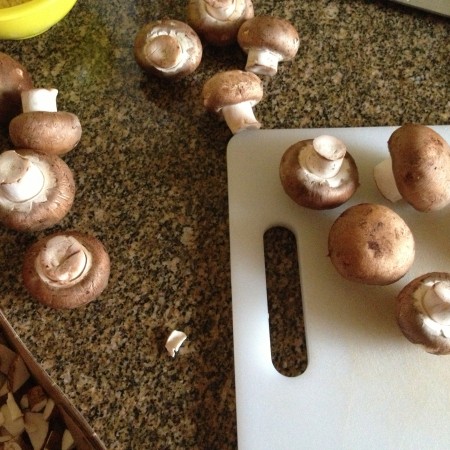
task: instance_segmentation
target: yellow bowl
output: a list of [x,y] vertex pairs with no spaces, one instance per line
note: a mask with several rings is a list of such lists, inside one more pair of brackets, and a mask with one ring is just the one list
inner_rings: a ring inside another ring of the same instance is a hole
[[15,40],[30,38],[46,31],[62,19],[73,7],[77,0],[33,0],[14,6],[4,8],[0,7],[0,39]]

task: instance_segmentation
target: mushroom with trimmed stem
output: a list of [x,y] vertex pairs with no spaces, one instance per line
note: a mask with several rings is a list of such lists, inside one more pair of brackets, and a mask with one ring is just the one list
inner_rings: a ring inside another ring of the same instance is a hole
[[346,202],[354,193],[359,185],[359,178],[357,166],[353,158],[347,150],[345,144],[334,136],[322,135],[313,139],[303,140],[292,145],[284,153],[280,163],[279,172],[281,183],[285,192],[298,204],[305,207],[321,210],[334,208]]
[[27,250],[24,259],[22,274],[24,284],[31,296],[46,306],[57,309],[72,309],[86,304],[97,298],[107,286],[110,272],[110,259],[102,243],[95,237],[75,231],[67,231],[54,233],[38,241]]
[[24,90],[21,94],[23,113],[13,118],[9,125],[9,134],[12,142],[16,148],[24,148],[38,151],[42,153],[59,155],[67,153],[74,148],[79,143],[82,133],[81,123],[75,114],[69,112],[57,110],[56,99],[58,93],[58,89],[38,89]]
[[261,124],[255,117],[253,110],[253,106],[261,100],[263,95],[263,87],[261,79],[256,75],[252,73],[239,70],[231,70],[218,73],[211,77],[204,85],[202,92],[203,103],[206,109],[216,113],[223,117],[233,134],[235,134],[243,130],[253,128],[260,128]]
[[33,82],[29,73],[25,67],[15,59],[0,51],[0,125],[7,125],[13,117],[21,113],[21,91],[33,88]]
[[403,198],[418,211],[427,212],[442,209],[450,203],[450,146],[439,134],[432,129],[424,125],[408,123],[400,127],[393,132],[388,141],[390,157],[374,167],[374,177],[378,188],[382,195],[392,202],[396,202]]
[[263,75],[274,76],[278,70],[278,62],[292,60],[296,55],[298,51],[300,41],[298,33],[292,24],[286,20],[271,16],[256,16],[243,23],[239,30],[237,38],[239,45],[247,55],[247,61],[245,69],[259,75]]
[[238,31],[244,21],[254,17],[254,8],[251,0],[190,0],[187,7],[187,21],[203,40],[213,45],[220,46],[226,46],[236,42]]
[[442,272],[430,272],[415,278],[404,287],[397,296],[397,306],[396,313],[398,325],[406,338],[412,343],[422,345],[427,352],[439,355],[450,354],[450,273]]
[[409,227],[399,215],[389,208],[380,204],[362,203],[353,206],[344,211],[335,221],[330,229],[328,239],[328,255],[332,263],[340,275],[349,280],[371,285],[388,285],[398,280],[404,276],[413,264],[415,255],[415,243],[413,235]]
[[72,207],[75,194],[75,184],[72,172],[65,162],[58,155],[47,155],[29,150],[8,150],[0,154],[0,220],[6,227],[20,231],[36,231],[51,227],[63,219]]
[[201,61],[203,51],[200,39],[194,30],[188,25],[181,21],[168,19],[165,19],[151,22],[142,27],[138,32],[135,38],[134,45],[134,54],[137,62],[141,68],[150,73],[163,78],[180,79],[190,74],[196,70]]

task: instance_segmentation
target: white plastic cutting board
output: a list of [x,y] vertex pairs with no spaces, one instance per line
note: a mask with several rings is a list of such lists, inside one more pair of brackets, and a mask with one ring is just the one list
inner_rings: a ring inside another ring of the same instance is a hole
[[[394,206],[379,194],[372,178],[372,166],[388,156],[387,141],[395,127],[248,131],[232,137],[228,147],[228,170],[233,316],[237,407],[238,440],[239,450],[392,449],[450,449],[450,356],[433,356],[404,339],[396,324],[394,298],[402,287],[414,277],[428,271],[450,271],[450,208],[436,213],[419,213],[403,201]],[[416,260],[408,275],[391,286],[366,286],[341,279],[327,257],[328,230],[337,216],[349,206],[361,202],[376,202],[391,206],[407,221],[416,238]],[[293,378],[283,376],[272,366],[264,260],[263,234],[266,230],[277,225],[285,226],[295,233],[298,249],[309,366],[304,373]],[[278,176],[279,161],[285,149],[298,140],[314,137],[321,134],[332,134],[346,143],[359,168],[361,185],[354,197],[344,206],[328,211],[312,211],[298,206],[284,194]],[[450,126],[433,127],[450,143]]]

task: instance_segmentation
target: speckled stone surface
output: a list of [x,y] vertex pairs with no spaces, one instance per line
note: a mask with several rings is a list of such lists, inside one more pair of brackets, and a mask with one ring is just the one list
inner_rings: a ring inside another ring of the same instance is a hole
[[[83,136],[78,148],[63,157],[74,173],[78,189],[72,211],[54,230],[75,229],[96,235],[109,250],[112,266],[109,287],[97,301],[74,311],[54,311],[35,303],[24,290],[19,274],[25,249],[37,238],[53,230],[28,235],[0,228],[0,296],[2,309],[34,355],[90,423],[109,449],[233,449],[237,447],[234,385],[231,296],[229,261],[226,147],[231,135],[225,125],[203,109],[199,97],[204,82],[217,71],[245,66],[245,57],[237,45],[226,49],[205,48],[202,64],[194,74],[174,84],[146,76],[135,63],[132,51],[134,35],[145,22],[167,16],[184,20],[186,1],[124,1],[80,0],[67,17],[43,35],[24,41],[0,41],[0,50],[20,60],[29,70],[37,86],[59,88],[58,109],[77,113],[83,125]],[[450,123],[450,20],[387,2],[366,0],[254,1],[256,14],[272,14],[289,19],[298,29],[301,39],[299,54],[293,62],[282,64],[276,78],[264,80],[265,98],[255,109],[265,128],[280,128],[397,125],[410,121],[433,125]],[[303,339],[286,331],[283,320],[293,297],[287,284],[273,308],[272,331],[274,359],[278,367],[305,367],[305,353]],[[189,338],[173,360],[163,347],[172,329],[183,330]],[[1,150],[11,147],[4,129],[0,137]],[[281,232],[280,240],[289,249],[293,242]],[[301,329],[301,319],[293,327]]]

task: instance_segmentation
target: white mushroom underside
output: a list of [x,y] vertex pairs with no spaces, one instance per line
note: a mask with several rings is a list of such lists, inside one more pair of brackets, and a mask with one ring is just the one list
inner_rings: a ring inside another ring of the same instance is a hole
[[221,111],[226,122],[233,134],[235,134],[241,131],[248,129],[258,129],[261,127],[261,123],[255,118],[254,112],[252,106],[252,102],[247,101],[232,105],[224,106]]
[[392,162],[391,158],[387,158],[389,159],[384,160],[378,164],[374,167],[374,178],[378,189],[383,196],[390,201],[394,203],[402,199],[402,197],[397,187],[393,173],[392,168]]
[[268,75],[272,76],[276,74],[278,69],[278,63],[283,59],[281,54],[277,53],[265,48],[249,48],[246,65],[245,69],[259,75]]

